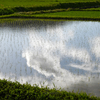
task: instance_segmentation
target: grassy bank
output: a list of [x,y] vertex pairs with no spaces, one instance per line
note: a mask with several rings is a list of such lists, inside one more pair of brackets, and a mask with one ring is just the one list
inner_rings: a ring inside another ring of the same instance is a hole
[[95,2],[100,0],[0,0],[0,8],[4,7],[2,8],[13,7],[25,6],[24,7],[36,6],[34,7],[38,6],[42,6],[51,5],[51,6],[56,4],[63,3],[73,3],[82,2],[80,3],[87,2]]
[[[23,18],[50,18],[55,19],[55,18],[59,19],[63,18],[61,19],[75,19],[85,20],[89,20],[90,17],[90,20],[100,20],[100,13],[99,15],[100,7],[100,0],[80,0],[82,1],[78,0],[7,0],[3,1],[5,0],[0,0],[0,18],[20,18],[18,17]],[[60,13],[57,12],[62,12],[62,14]],[[87,12],[88,11],[92,11],[91,12]],[[87,11],[85,12],[83,11]],[[74,11],[76,12],[73,12]],[[83,19],[82,18],[83,16]]]
[[42,86],[41,88],[36,85],[32,86],[28,84],[23,84],[23,85],[17,82],[13,82],[5,80],[0,80],[0,100],[100,100],[100,98],[98,98],[94,96],[87,95],[87,94],[82,92],[80,93],[76,92],[78,93],[63,91],[65,90],[56,90],[55,88],[51,89],[47,88],[49,87],[44,87]]
[[100,21],[100,12],[98,11],[69,11],[55,12],[52,11],[52,13],[50,12],[51,13],[47,12],[46,13],[42,12],[44,13],[38,12],[33,12],[19,13],[12,14],[8,15],[4,15],[0,16],[1,19],[6,18],[31,18],[46,19],[59,19],[63,20],[61,19],[68,20],[87,20]]
[[61,12],[49,13],[40,14],[36,14],[32,16],[40,18],[45,18],[58,19],[72,19],[76,20],[74,19],[87,20],[100,20],[100,12],[98,11],[92,12],[94,11],[65,11]]

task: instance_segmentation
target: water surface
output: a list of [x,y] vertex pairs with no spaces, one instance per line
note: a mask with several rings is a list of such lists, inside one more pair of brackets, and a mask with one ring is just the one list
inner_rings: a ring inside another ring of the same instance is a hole
[[24,21],[14,21],[2,23],[0,25],[0,78],[2,79],[4,78],[8,80],[21,82],[20,83],[22,84],[27,82],[32,85],[35,84],[47,86],[51,88],[54,87],[54,83],[57,88],[63,88],[68,91],[73,91],[71,90],[78,91],[76,90],[82,91],[86,91],[84,92],[95,94],[93,95],[99,96],[100,92],[100,38],[100,22],[82,21],[50,21],[30,20],[26,20]]

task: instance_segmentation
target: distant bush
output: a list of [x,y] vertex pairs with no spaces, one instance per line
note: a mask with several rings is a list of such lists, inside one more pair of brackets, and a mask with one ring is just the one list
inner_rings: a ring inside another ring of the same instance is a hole
[[0,100],[100,100],[100,98],[99,98],[92,96],[91,97],[89,96],[85,93],[80,93],[76,92],[78,93],[63,91],[65,90],[60,91],[62,90],[56,90],[55,88],[51,89],[47,88],[49,87],[44,87],[42,86],[41,88],[36,85],[32,86],[29,84],[23,84],[23,85],[18,82],[13,82],[5,80],[0,80]]
[[14,12],[12,9],[8,8],[3,8],[5,9],[0,9],[0,15],[4,15],[13,14]]

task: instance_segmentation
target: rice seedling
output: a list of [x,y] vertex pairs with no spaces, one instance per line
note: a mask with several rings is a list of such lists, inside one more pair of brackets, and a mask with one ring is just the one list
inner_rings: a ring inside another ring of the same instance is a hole
[[[6,1],[8,0],[4,1],[6,2],[0,1],[1,6],[0,7],[0,15],[1,15],[0,17],[3,18],[7,18],[11,17],[15,18],[16,16],[16,18],[20,17],[24,18],[27,17],[46,18],[44,17],[49,18],[55,18],[50,15],[48,16],[48,13],[52,13],[53,14],[55,12],[57,12],[61,11],[59,12],[66,11],[64,12],[68,11],[82,11],[80,12],[86,11],[84,12],[88,11],[92,11],[91,15],[89,14],[90,16],[86,16],[90,18],[91,18],[90,20],[94,20],[94,19],[99,20],[99,15],[98,18],[93,16],[95,15],[94,13],[93,15],[94,11],[99,11],[99,6],[98,6],[100,2],[98,1],[100,0],[90,0],[92,1],[88,0],[83,1],[75,0],[70,0],[72,1],[66,0],[68,1],[62,0],[64,1],[60,0],[57,2],[53,0],[51,1],[37,1],[39,2],[35,1],[28,1],[30,0],[26,1],[24,0],[22,1],[18,0],[16,1],[10,0]],[[73,17],[73,15],[71,15],[70,19],[78,19],[80,20],[80,18],[76,16],[74,16],[74,18]],[[87,19],[89,18],[84,18],[83,14],[79,12],[78,13],[83,17],[83,21],[84,19],[88,20],[90,19]],[[43,17],[41,17],[36,15],[37,16],[30,16],[35,14],[39,13],[40,13],[41,16]],[[47,14],[47,16],[45,16],[41,15],[41,14],[45,13]],[[64,19],[62,18],[65,18],[60,14],[59,13],[60,18]],[[7,5],[9,1],[11,2],[10,5],[12,6],[9,6]],[[64,14],[67,18],[68,18],[66,14]],[[23,6],[21,5],[23,2]],[[94,17],[93,18],[90,17],[92,16]],[[74,13],[70,12],[71,13],[73,14]],[[84,14],[87,15],[87,13]],[[76,13],[77,13],[77,12],[74,12]],[[56,14],[57,17],[57,13]],[[76,15],[78,14],[75,14]]]
[[[60,33],[60,36],[63,36],[63,37],[64,38],[59,38],[59,34],[55,31],[56,27],[54,25],[52,30],[55,32],[53,38],[54,37],[57,37],[52,40],[51,32],[49,35],[43,34],[47,36],[42,36],[42,30],[38,31],[34,30],[35,23],[32,27],[31,25],[29,29],[27,32],[25,38],[22,32],[24,32],[25,28],[21,27],[20,31],[21,35],[17,32],[20,32],[14,28],[14,29],[10,31],[12,32],[18,33],[15,38],[15,35],[10,35],[6,36],[2,34],[2,38],[1,42],[3,43],[3,41],[7,39],[4,38],[8,38],[6,42],[10,41],[10,44],[9,44],[11,48],[6,52],[6,48],[2,46],[3,49],[0,54],[3,57],[1,65],[3,65],[4,68],[6,66],[5,62],[9,59],[8,61],[9,71],[10,76],[8,80],[13,80],[10,78],[14,77],[12,75],[16,74],[14,78],[15,82],[16,81],[20,78],[20,83],[24,83],[25,81],[26,80],[27,84],[34,80],[34,82],[38,83],[39,85],[43,84],[41,88],[41,89],[38,87],[34,88],[41,92],[40,94],[36,93],[41,96],[37,97],[40,98],[46,98],[46,96],[50,98],[53,98],[53,96],[59,96],[55,99],[61,98],[59,99],[64,99],[63,96],[63,91],[48,89],[47,88],[48,87],[58,88],[60,86],[65,89],[64,84],[68,91],[69,89],[70,91],[71,86],[76,88],[78,83],[81,89],[82,88],[84,87],[80,84],[78,82],[82,81],[82,83],[86,82],[87,83],[83,86],[89,87],[89,83],[91,83],[93,77],[95,78],[93,79],[99,78],[99,73],[98,71],[96,76],[94,73],[94,70],[92,70],[92,67],[96,66],[95,70],[98,70],[99,64],[98,58],[92,60],[92,54],[85,52],[86,49],[88,51],[85,45],[87,44],[88,37],[85,33],[85,36],[84,33],[80,33],[84,35],[84,39],[80,36],[79,38],[78,36],[79,34],[74,37],[73,39],[71,38],[67,41],[66,37],[67,37],[68,39],[68,33],[65,37],[63,34],[64,33],[63,28],[64,26],[67,31],[68,28],[69,30],[68,24],[65,24],[65,26],[62,25],[61,27],[62,33]],[[78,96],[72,96],[72,100],[75,97],[79,97],[79,99],[83,99],[79,96],[81,95],[83,96],[83,94],[78,95],[77,93],[76,95]],[[5,52],[9,55],[14,55],[8,58],[5,58]],[[6,78],[8,74],[4,71],[3,70],[5,79]],[[15,62],[11,63],[11,61],[12,59],[16,60],[15,63],[17,64],[13,65],[14,63]],[[27,94],[28,92],[24,95],[26,96],[27,95],[31,98],[30,94]],[[36,74],[37,72],[36,79],[34,75],[34,74],[36,70]],[[46,88],[48,90],[45,91],[45,87],[47,83],[48,85]],[[35,65],[35,62],[40,64],[38,66]],[[47,29],[44,29],[43,31],[45,34]],[[74,30],[74,34],[78,33],[76,32],[78,31]],[[76,22],[78,24],[75,24],[81,26],[81,24]],[[70,27],[74,25],[74,23],[72,25],[70,22]],[[66,46],[69,43],[71,47]],[[39,68],[39,67],[42,67],[41,72]],[[88,25],[88,23],[82,23],[86,25]],[[67,83],[71,85],[67,87]],[[84,88],[87,89],[88,94],[89,92],[88,88]],[[12,41],[15,45],[13,47]],[[38,68],[34,69],[34,67],[35,66]],[[88,58],[87,54],[90,54]],[[23,69],[25,73],[24,75],[23,73]],[[68,82],[71,80],[73,80],[72,82]],[[71,83],[75,83],[75,87],[73,84]],[[71,93],[67,94],[71,96]],[[34,96],[32,97],[34,98],[38,95]],[[47,96],[51,94],[51,97]],[[58,39],[63,39],[59,41],[58,40]],[[65,91],[64,93],[69,93]],[[73,93],[72,91],[72,95],[75,95]],[[93,31],[92,35],[95,32]],[[86,94],[84,97],[87,97]],[[37,35],[41,34],[41,36]],[[15,42],[13,42],[14,38]],[[85,74],[83,73],[87,73],[87,75]],[[25,76],[26,78],[25,80],[24,78]],[[49,81],[49,77],[51,78]],[[24,88],[24,92],[26,91]],[[75,37],[76,39],[74,42]],[[21,86],[24,87],[25,85]],[[32,92],[31,90],[28,91]],[[80,43],[77,42],[80,41]],[[74,48],[78,47],[77,48],[77,49]],[[83,50],[83,52],[80,51]],[[14,93],[16,93],[15,90]],[[26,23],[29,24],[31,23]],[[21,56],[24,55],[23,57]],[[43,59],[42,61],[40,60]],[[19,84],[15,85],[16,86]],[[52,92],[47,92],[50,91]]]

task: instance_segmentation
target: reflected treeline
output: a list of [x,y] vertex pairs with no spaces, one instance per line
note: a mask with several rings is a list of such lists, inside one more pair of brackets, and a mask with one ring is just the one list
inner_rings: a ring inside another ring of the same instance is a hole
[[[27,27],[35,27],[37,29],[46,28],[48,26],[52,28],[56,26],[60,26],[65,24],[66,22],[67,21],[60,21],[46,20],[38,20],[30,19],[32,20],[28,19],[26,20],[10,20],[0,21],[0,27],[11,27],[9,28],[14,27],[25,28],[25,27],[29,28]],[[67,23],[69,24],[74,22],[71,21],[68,21]]]

